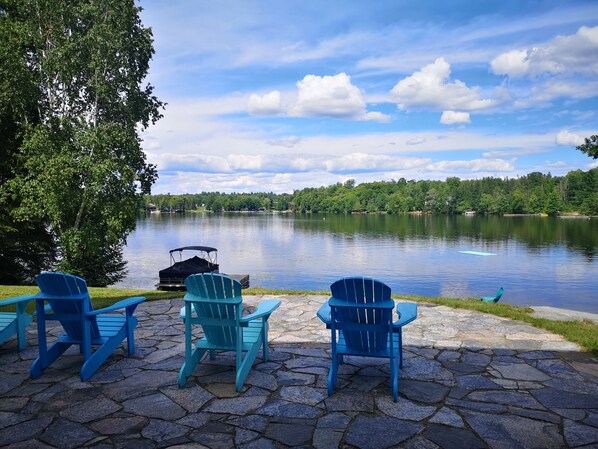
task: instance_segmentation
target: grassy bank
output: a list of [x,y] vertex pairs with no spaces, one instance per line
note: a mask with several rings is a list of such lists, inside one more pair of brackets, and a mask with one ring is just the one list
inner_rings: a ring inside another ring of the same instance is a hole
[[[532,309],[512,305],[505,303],[488,304],[472,299],[455,299],[432,297],[392,295],[397,299],[403,299],[416,302],[431,303],[456,308],[466,309],[495,315],[524,322],[536,327],[545,329],[561,336],[572,342],[576,343],[594,355],[598,356],[598,324],[588,320],[574,321],[555,321],[531,316]],[[94,309],[105,307],[127,297],[136,296],[144,296],[149,300],[180,298],[184,296],[182,292],[174,292],[151,290],[100,288],[89,287]],[[244,290],[244,295],[260,295],[264,294],[275,295],[328,295],[329,291],[305,291],[274,289],[267,289],[256,287]],[[36,293],[39,289],[34,286],[0,286],[0,300],[11,297]],[[34,306],[32,301],[27,308],[32,311]]]
[[392,295],[396,298],[404,299],[417,302],[437,304],[455,308],[466,309],[495,315],[527,323],[535,327],[541,328],[562,336],[566,339],[577,344],[594,355],[598,357],[598,325],[592,321],[588,320],[564,321],[558,321],[534,317],[532,316],[533,310],[529,308],[517,306],[505,303],[493,303],[487,304],[476,299],[456,299],[429,297],[413,296],[402,296]]

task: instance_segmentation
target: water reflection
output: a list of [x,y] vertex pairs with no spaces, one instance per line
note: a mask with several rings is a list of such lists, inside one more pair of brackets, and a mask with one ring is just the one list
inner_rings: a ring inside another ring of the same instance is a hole
[[581,252],[591,261],[595,258],[598,250],[598,220],[530,217],[499,217],[495,216],[483,217],[412,215],[356,215],[322,216],[313,215],[309,217],[295,220],[295,228],[308,231],[330,232],[351,235],[355,234],[395,236],[400,239],[433,238],[454,241],[461,237],[466,237],[476,241],[501,241],[514,239],[523,243],[531,249],[555,245],[566,245],[569,249]]
[[[157,272],[168,265],[168,251],[175,247],[189,245],[207,245],[218,247],[220,267],[223,272],[251,274],[251,285],[278,288],[326,290],[337,277],[352,275],[365,275],[379,278],[390,284],[396,293],[462,297],[474,297],[492,294],[502,285],[505,289],[504,301],[522,305],[546,305],[598,312],[593,296],[598,290],[598,263],[595,258],[598,247],[598,220],[564,219],[532,217],[504,217],[348,215],[320,215],[294,216],[262,214],[243,215],[229,214],[197,214],[175,215],[164,214],[140,217],[137,230],[130,237],[124,256],[129,262],[129,275],[119,286],[150,288],[157,282]],[[484,257],[461,254],[463,250],[490,252],[497,256]]]

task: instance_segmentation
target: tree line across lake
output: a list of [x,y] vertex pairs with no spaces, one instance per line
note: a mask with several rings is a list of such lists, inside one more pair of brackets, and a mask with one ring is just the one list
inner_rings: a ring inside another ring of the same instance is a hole
[[356,184],[354,180],[327,186],[297,190],[291,194],[259,193],[233,193],[207,192],[177,195],[164,194],[144,196],[139,206],[148,210],[177,211],[191,210],[226,211],[289,211],[301,213],[395,213],[419,211],[437,214],[459,214],[469,211],[474,211],[479,214],[539,214],[556,215],[560,213],[577,212],[587,215],[598,215],[598,168],[587,171],[575,170],[562,177],[535,172],[522,177],[505,179],[489,177],[477,180],[462,180],[453,176],[443,181],[422,180],[418,181],[404,179]]

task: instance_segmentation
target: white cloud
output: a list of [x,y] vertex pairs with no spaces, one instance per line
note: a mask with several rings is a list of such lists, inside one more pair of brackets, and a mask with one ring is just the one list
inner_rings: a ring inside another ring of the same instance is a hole
[[576,100],[594,97],[598,94],[598,81],[588,81],[565,79],[557,77],[553,77],[545,81],[534,84],[528,92],[524,93],[512,103],[515,108],[546,107],[550,106],[552,100],[559,98],[568,98]]
[[572,133],[568,130],[561,130],[557,135],[555,139],[556,144],[562,146],[569,146],[576,147],[584,143],[584,138],[574,133]]
[[497,74],[507,74],[512,77],[520,77],[528,73],[530,63],[528,57],[528,50],[511,50],[500,55],[491,61],[491,67],[493,72]]
[[418,145],[423,143],[427,140],[425,138],[421,137],[413,137],[415,138],[408,139],[406,142],[407,145]]
[[550,162],[552,161],[545,161],[545,164],[547,167],[556,168],[566,167],[570,165],[566,162],[562,161]]
[[363,115],[357,117],[361,119],[361,120],[368,121],[373,121],[386,122],[390,121],[391,117],[387,115],[377,111],[373,111],[371,112],[367,112]]
[[324,165],[327,171],[332,172],[352,172],[380,170],[392,170],[411,169],[422,166],[430,162],[430,158],[410,158],[385,155],[375,155],[364,153],[353,153],[345,156],[338,157],[324,161]]
[[424,67],[410,76],[398,82],[391,91],[400,109],[408,110],[422,108],[436,110],[463,110],[467,111],[484,109],[493,105],[493,101],[488,99],[480,99],[479,93],[480,89],[476,87],[471,88],[461,81],[448,82],[451,73],[450,66],[443,58],[437,58],[435,62]]
[[490,151],[482,153],[483,157],[490,158],[511,157],[528,155],[545,153],[550,151],[546,149],[532,148],[527,148],[525,149],[510,150],[500,151]]
[[484,171],[493,171],[508,172],[514,170],[514,160],[509,161],[501,159],[475,159],[473,160],[449,161],[442,161],[430,164],[426,167],[429,170],[445,172],[452,172],[462,170],[477,172]]
[[291,148],[295,146],[300,143],[303,139],[297,136],[289,136],[289,137],[274,139],[267,141],[268,145],[281,146],[288,148]]
[[598,73],[598,26],[590,27],[582,26],[575,35],[559,36],[543,46],[539,46],[526,49],[514,49],[501,54],[492,60],[491,65],[492,71],[497,74],[502,74],[514,78],[522,77],[526,75],[535,76],[545,73],[583,73],[594,74]]
[[280,91],[274,91],[262,96],[254,93],[250,95],[247,108],[249,114],[267,116],[285,114],[292,117],[328,117],[370,121],[386,122],[390,120],[389,116],[377,111],[368,111],[364,94],[361,89],[352,84],[350,76],[344,73],[333,76],[325,76],[307,75],[301,80],[296,83],[297,90],[295,102],[285,108]]
[[445,125],[462,124],[471,123],[470,114],[466,112],[444,111],[440,119],[440,123]]
[[352,118],[364,120],[372,120],[385,121],[390,117],[378,112],[366,112],[366,104],[363,92],[356,86],[352,84],[350,76],[344,73],[333,76],[326,76],[306,75],[301,81],[297,82],[297,101],[288,111],[289,116],[302,117],[321,117]]
[[247,106],[247,110],[250,115],[263,115],[268,116],[281,114],[284,110],[281,94],[278,90],[276,90],[262,96],[255,94],[250,95]]

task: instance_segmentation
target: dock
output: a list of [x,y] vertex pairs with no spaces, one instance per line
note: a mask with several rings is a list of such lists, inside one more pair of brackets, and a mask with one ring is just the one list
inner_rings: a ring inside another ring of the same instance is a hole
[[[179,291],[186,291],[186,286],[182,283],[174,283],[171,282],[167,283],[160,283],[154,284],[158,290]],[[243,290],[249,288],[250,282],[249,277],[251,276],[248,274],[225,274],[228,276],[240,282]]]
[[243,290],[244,289],[249,288],[250,283],[249,280],[249,274],[228,274],[228,276],[240,282]]

